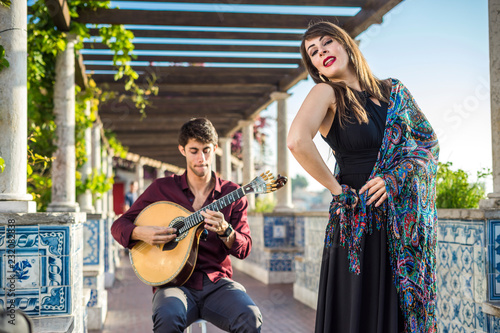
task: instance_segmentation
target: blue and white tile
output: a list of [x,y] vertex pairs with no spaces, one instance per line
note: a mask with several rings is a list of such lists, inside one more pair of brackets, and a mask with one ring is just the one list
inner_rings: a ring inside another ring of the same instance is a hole
[[440,220],[438,224],[438,242],[444,242],[460,244],[471,245],[477,245],[484,246],[484,237],[485,233],[484,226],[484,221],[480,220],[476,221],[461,222],[455,221],[446,221]]
[[3,250],[5,250],[6,241],[5,226],[0,226],[0,251]]
[[276,272],[289,272],[293,271],[293,269],[292,260],[275,259],[271,259],[269,262],[269,271]]
[[40,259],[41,281],[40,285],[43,287],[54,286],[66,286],[71,285],[70,280],[70,261],[69,256],[41,256]]
[[488,319],[489,321],[488,315],[483,312],[482,309],[482,305],[476,302],[475,307],[476,331],[480,332],[487,332],[488,326]]
[[450,298],[451,297],[445,297],[439,293],[437,305],[438,318],[451,322],[452,319],[453,321],[453,311],[452,302]]
[[490,316],[489,317],[490,321],[489,326],[490,324],[489,331],[490,332],[500,332],[500,317]]
[[15,265],[13,271],[15,275],[16,281],[16,291],[19,289],[25,289],[38,288],[40,285],[40,260],[38,255],[28,256],[16,255],[16,260]]
[[21,310],[27,314],[31,316],[37,316],[40,314],[39,299],[40,290],[37,288],[32,289],[26,289],[16,290],[12,297],[9,297],[9,293],[7,293],[6,302],[6,307],[8,307],[12,304],[14,304],[15,308]]
[[92,289],[96,289],[98,288],[97,281],[97,277],[95,276],[84,276],[83,279],[83,284],[84,288]]
[[89,307],[94,307],[98,305],[98,290],[92,288],[90,298],[86,306]]
[[0,291],[0,310],[4,310],[6,309],[5,304],[6,304],[5,300],[6,302],[5,293],[5,289],[1,288]]
[[40,315],[48,315],[71,314],[71,288],[67,286],[55,286],[53,287],[44,287],[40,288]]
[[38,255],[39,237],[39,230],[38,226],[16,226],[15,233],[16,249],[15,247],[16,255],[22,254],[27,255]]
[[437,271],[437,280],[438,294],[439,296],[443,295],[443,296],[447,295],[451,295],[451,293],[450,278],[451,274],[449,270],[439,269]]
[[462,301],[461,312],[462,310],[461,317],[461,323],[465,328],[470,329],[475,329],[476,325],[475,307],[475,303],[472,301],[468,301],[463,299]]
[[84,265],[99,265],[100,263],[101,239],[100,240],[101,234],[100,228],[102,220],[88,220],[84,225],[83,233],[84,243],[83,247]]
[[52,255],[57,256],[70,254],[70,226],[65,226],[45,225],[40,227],[40,233],[39,231],[40,239],[40,255]]

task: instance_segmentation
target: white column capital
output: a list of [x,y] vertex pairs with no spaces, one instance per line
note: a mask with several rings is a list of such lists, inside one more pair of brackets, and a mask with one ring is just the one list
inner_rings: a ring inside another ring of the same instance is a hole
[[289,96],[290,98],[291,94],[284,92],[280,92],[276,91],[278,92],[272,92],[270,95],[270,97],[274,100],[278,101],[279,100],[286,100]]

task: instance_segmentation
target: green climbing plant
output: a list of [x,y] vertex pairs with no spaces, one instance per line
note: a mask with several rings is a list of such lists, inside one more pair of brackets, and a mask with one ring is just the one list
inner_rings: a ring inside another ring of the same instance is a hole
[[[37,1],[32,4],[30,11],[32,15],[28,23],[28,133],[29,137],[28,158],[28,190],[34,197],[37,202],[39,211],[44,211],[50,201],[52,156],[55,151],[55,121],[53,100],[57,55],[66,49],[68,33],[77,36],[76,50],[83,49],[83,39],[90,37],[89,29],[86,25],[73,20],[81,10],[94,10],[98,8],[109,8],[110,1],[69,0],[67,5],[72,19],[69,33],[63,32],[56,28],[45,2]],[[115,92],[103,90],[90,78],[84,90],[77,86],[75,90],[76,101],[75,114],[75,132],[76,166],[80,167],[87,161],[85,146],[84,133],[98,118],[98,108],[100,104],[114,98],[131,99],[140,113],[144,115],[144,110],[148,106],[147,95],[158,93],[154,84],[155,78],[150,79],[145,87],[141,87],[135,82],[139,76],[129,64],[133,57],[133,34],[120,25],[99,27],[99,33],[103,41],[113,52],[113,58],[117,73],[115,79],[123,79],[127,93],[121,95]],[[79,183],[77,191],[88,189],[99,195],[109,190],[109,186],[97,186],[96,182],[101,181],[109,185],[109,180],[103,180],[101,174],[97,174],[87,181]],[[107,141],[111,149],[123,156],[127,150],[107,131]],[[81,175],[77,171],[76,180],[81,180]],[[90,104],[90,115],[85,111]]]
[[0,71],[2,71],[4,69],[9,67],[9,63],[6,58],[6,53],[4,48],[1,44],[0,46]]

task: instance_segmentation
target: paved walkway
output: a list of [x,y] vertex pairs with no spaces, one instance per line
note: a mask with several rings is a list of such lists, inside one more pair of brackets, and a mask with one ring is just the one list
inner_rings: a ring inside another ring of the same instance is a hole
[[[100,331],[95,330],[88,333],[147,333],[152,332],[151,309],[152,288],[144,284],[135,276],[127,255],[121,262],[121,267],[117,268],[115,282],[112,289],[108,289],[108,312],[104,328]],[[234,271],[233,279],[243,284],[254,301],[259,307],[263,315],[263,322],[262,333],[308,333],[314,331],[315,312],[314,310],[293,299],[293,284],[280,284],[266,285],[239,271]],[[223,331],[208,323],[206,333],[219,333]],[[196,333],[202,332],[197,325],[191,332]]]

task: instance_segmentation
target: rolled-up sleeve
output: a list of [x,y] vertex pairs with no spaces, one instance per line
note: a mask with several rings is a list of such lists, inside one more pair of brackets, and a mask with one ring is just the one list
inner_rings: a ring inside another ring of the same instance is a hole
[[138,241],[130,239],[135,226],[134,221],[144,208],[155,201],[155,198],[158,197],[158,183],[155,181],[143,192],[133,204],[128,211],[115,220],[111,227],[111,234],[118,243],[124,247],[131,249]]

